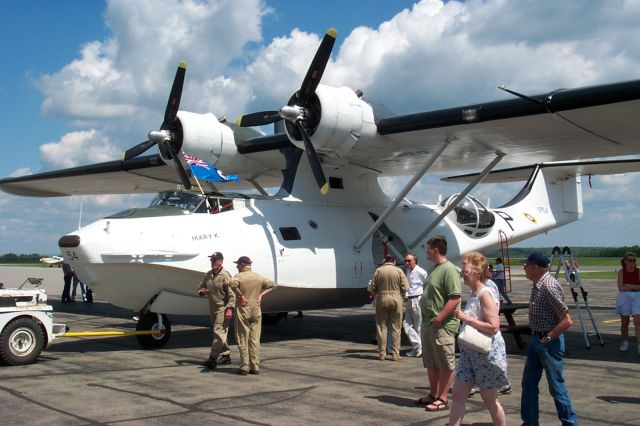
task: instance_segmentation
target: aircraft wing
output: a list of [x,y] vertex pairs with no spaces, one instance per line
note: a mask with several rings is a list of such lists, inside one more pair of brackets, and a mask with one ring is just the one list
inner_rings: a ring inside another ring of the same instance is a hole
[[[585,176],[616,174],[635,172],[640,172],[640,159],[637,158],[633,159],[609,160],[574,161],[556,162],[496,170],[489,173],[482,181],[482,183],[504,183],[520,181],[526,181],[531,175],[532,169],[537,166],[541,168],[550,169],[553,175],[571,177],[578,175]],[[441,179],[446,182],[467,183],[473,181],[478,174],[476,173],[453,176]]]
[[[325,168],[334,166],[376,173],[380,176],[413,175],[448,140],[449,146],[428,171],[433,172],[454,172],[482,168],[494,159],[497,153],[504,154],[500,167],[523,167],[531,164],[627,156],[640,154],[640,80],[625,82],[566,90],[559,90],[536,96],[514,95],[514,99],[475,104],[427,112],[381,118],[374,116],[377,134],[359,135],[352,149],[340,150],[319,146],[318,152]],[[174,167],[165,163],[158,154],[121,161],[115,161],[14,178],[0,179],[0,190],[19,195],[52,197],[70,195],[154,192],[176,188],[180,183]],[[282,150],[291,145],[284,133],[247,139],[243,136],[236,139],[237,154],[232,158],[252,167],[241,167],[232,162],[225,172],[240,175],[240,182],[216,183],[208,189],[227,191],[255,188],[254,181],[263,188],[281,185],[284,166]],[[352,140],[358,133],[352,129],[345,140]],[[327,122],[338,122],[337,117],[328,117]],[[336,138],[336,134],[328,132],[329,137]]]
[[[136,157],[126,161],[119,160],[12,178],[0,179],[0,188],[5,192],[17,195],[39,197],[54,197],[76,195],[84,195],[150,193],[175,189],[181,183],[172,164],[165,164],[159,154]],[[282,179],[281,173],[277,170],[268,170],[255,181],[266,187],[279,185]],[[248,179],[241,179],[240,182],[215,182],[216,188],[228,191],[255,188]],[[199,181],[203,187],[207,186],[207,182]],[[191,178],[194,187],[196,187],[195,179]]]
[[512,99],[380,119],[377,124],[378,133],[390,139],[384,156],[352,161],[380,171],[382,175],[396,175],[409,174],[417,170],[435,149],[448,140],[450,144],[430,171],[448,171],[478,169],[489,163],[498,151],[506,155],[499,165],[513,167],[545,162],[600,158],[640,154],[640,80],[560,91],[525,98],[516,97]]

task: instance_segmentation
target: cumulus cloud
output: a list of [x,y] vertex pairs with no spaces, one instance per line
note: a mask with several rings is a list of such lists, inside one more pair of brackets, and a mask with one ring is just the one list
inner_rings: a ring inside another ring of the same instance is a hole
[[81,164],[102,162],[117,159],[119,153],[116,148],[109,143],[107,138],[94,129],[93,130],[72,132],[65,135],[57,142],[49,143],[45,144],[40,147],[40,153],[44,171],[45,170],[73,167]]

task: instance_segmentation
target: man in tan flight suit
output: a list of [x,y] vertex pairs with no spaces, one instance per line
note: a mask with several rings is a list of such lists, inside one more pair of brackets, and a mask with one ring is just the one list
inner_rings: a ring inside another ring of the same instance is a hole
[[237,299],[235,326],[236,339],[241,358],[241,365],[237,373],[241,375],[254,374],[259,375],[261,322],[262,318],[261,311],[261,303],[264,296],[276,288],[276,284],[251,270],[251,258],[242,255],[236,262],[238,273],[233,278],[230,285],[236,295]]
[[211,265],[212,269],[206,273],[198,289],[198,294],[203,297],[208,295],[209,300],[210,314],[213,327],[213,341],[209,358],[203,364],[213,370],[219,365],[231,364],[230,349],[227,343],[228,328],[233,315],[233,310],[236,303],[236,297],[229,285],[231,281],[231,276],[222,266],[224,258],[222,252],[214,252],[210,257]]
[[376,306],[376,327],[379,357],[379,360],[384,361],[386,357],[387,331],[391,333],[391,340],[393,343],[393,350],[392,361],[399,361],[400,357],[399,351],[400,347],[401,329],[404,295],[409,288],[409,284],[405,274],[401,269],[396,266],[396,262],[394,256],[385,256],[384,264],[375,270],[373,277],[371,287],[371,292],[377,297]]

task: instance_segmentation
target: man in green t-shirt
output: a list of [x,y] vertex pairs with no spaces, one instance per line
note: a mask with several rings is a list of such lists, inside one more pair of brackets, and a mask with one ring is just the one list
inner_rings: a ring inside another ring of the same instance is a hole
[[447,397],[451,379],[455,368],[455,339],[459,326],[459,320],[453,316],[453,311],[460,308],[461,292],[460,272],[447,258],[447,242],[444,236],[435,236],[428,241],[426,253],[428,260],[434,263],[425,282],[424,293],[421,299],[422,323],[421,329],[423,349],[423,364],[427,371],[430,387],[430,394],[426,397],[420,398],[417,402],[425,405],[426,411],[440,411],[448,408]]

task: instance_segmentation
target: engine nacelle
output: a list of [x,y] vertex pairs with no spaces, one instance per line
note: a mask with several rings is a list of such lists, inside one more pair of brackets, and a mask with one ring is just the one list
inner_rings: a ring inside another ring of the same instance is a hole
[[[257,166],[255,160],[238,153],[233,129],[226,124],[220,122],[214,114],[210,113],[202,114],[185,111],[179,111],[177,115],[182,131],[182,148],[185,153],[207,162],[228,174],[254,173]],[[242,129],[242,137],[247,138],[261,136],[261,133],[252,129]]]
[[202,114],[185,111],[179,111],[177,115],[178,120],[182,129],[182,148],[185,153],[214,164],[219,164],[220,168],[225,165],[223,159],[237,155],[237,151],[232,130],[224,124],[219,122],[215,115],[211,113]]
[[[308,129],[312,143],[317,151],[328,154],[334,153],[341,156],[349,152],[361,138],[375,138],[376,130],[373,111],[370,105],[359,98],[353,90],[347,87],[333,87],[320,84],[316,90],[314,99],[310,102],[314,105],[310,109],[310,113],[320,115],[320,120],[313,129]],[[286,122],[286,132],[291,142],[303,150],[305,145],[292,122]]]

